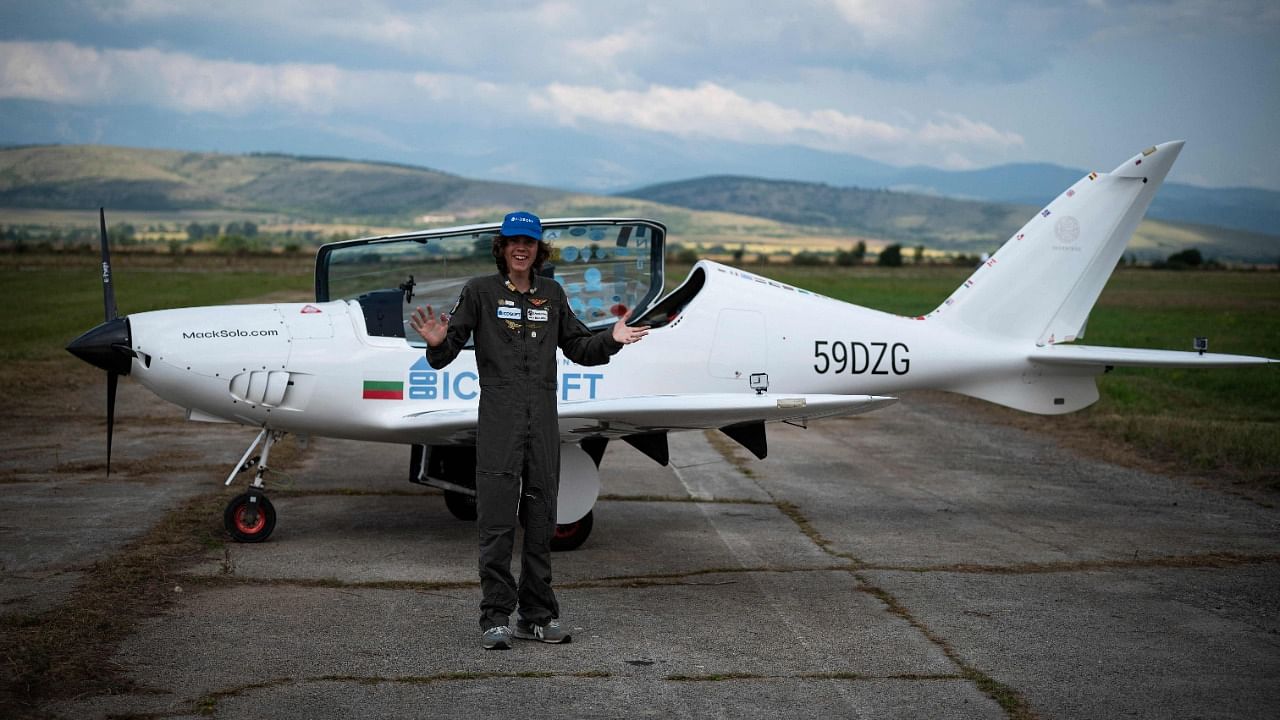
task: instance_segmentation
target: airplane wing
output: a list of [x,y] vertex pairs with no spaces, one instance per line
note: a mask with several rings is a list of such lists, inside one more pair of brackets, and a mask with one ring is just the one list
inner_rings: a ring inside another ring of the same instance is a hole
[[[562,440],[574,441],[586,435],[622,436],[664,430],[710,429],[751,422],[802,421],[868,412],[896,402],[898,398],[866,395],[707,393],[709,394],[639,396],[560,403],[559,422]],[[473,408],[421,412],[405,416],[405,422],[423,435],[446,442],[473,443],[479,412]]]
[[1261,357],[1214,353],[1103,347],[1069,344],[1038,346],[1028,357],[1035,363],[1062,366],[1164,367],[1199,368],[1243,366],[1276,363],[1277,360]]
[[709,429],[750,422],[801,421],[867,412],[896,402],[897,398],[865,395],[812,394],[808,395],[714,393],[708,394],[643,396],[564,403],[560,404],[561,433],[599,433],[617,435],[664,430]]

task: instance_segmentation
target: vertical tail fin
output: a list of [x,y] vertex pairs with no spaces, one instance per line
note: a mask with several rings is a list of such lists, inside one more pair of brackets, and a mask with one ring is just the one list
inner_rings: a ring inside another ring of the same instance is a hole
[[1106,174],[1090,173],[1060,195],[1015,234],[959,288],[927,317],[948,325],[957,325],[980,335],[1032,340],[1039,346],[1082,338],[1088,315],[1124,251],[1130,237],[1185,143],[1176,140],[1147,149]]

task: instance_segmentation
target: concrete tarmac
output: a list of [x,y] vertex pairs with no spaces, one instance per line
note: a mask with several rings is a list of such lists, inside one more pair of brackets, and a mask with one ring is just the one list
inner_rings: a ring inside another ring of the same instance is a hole
[[[213,549],[187,569],[170,610],[140,621],[111,658],[139,688],[130,694],[74,698],[45,709],[60,717],[784,717],[796,715],[891,718],[1261,717],[1280,705],[1280,511],[1250,500],[1082,457],[1041,436],[972,418],[972,406],[925,394],[868,416],[769,428],[770,457],[761,462],[717,433],[672,435],[670,467],[660,467],[623,443],[611,443],[601,468],[604,485],[592,536],[581,550],[555,555],[556,584],[573,644],[554,646],[520,641],[508,652],[480,649],[474,529],[449,515],[439,494],[407,483],[408,451],[405,447],[316,439],[276,485],[278,524],[269,542]],[[27,439],[27,455],[10,453],[0,512],[1,612],[37,612],[67,601],[88,566],[150,529],[144,519],[218,486],[253,434],[248,429],[168,422],[174,413],[125,382],[115,457],[121,469],[109,482],[77,463],[102,444],[99,437]],[[39,446],[58,446],[61,460],[39,465]],[[168,463],[167,474],[148,471],[157,457]]]

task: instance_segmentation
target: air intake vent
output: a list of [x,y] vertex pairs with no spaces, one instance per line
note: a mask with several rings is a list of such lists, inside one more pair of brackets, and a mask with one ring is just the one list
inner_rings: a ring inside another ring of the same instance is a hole
[[272,371],[261,370],[245,372],[237,375],[230,381],[230,393],[235,399],[255,405],[274,407],[282,405],[290,382],[290,373],[286,371]]

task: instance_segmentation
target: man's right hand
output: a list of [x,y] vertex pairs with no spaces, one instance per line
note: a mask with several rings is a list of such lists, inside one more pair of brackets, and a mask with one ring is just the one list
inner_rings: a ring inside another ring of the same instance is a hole
[[410,326],[433,348],[443,343],[446,337],[448,323],[444,313],[437,317],[433,312],[432,308],[429,304],[424,312],[423,307],[417,307],[410,319]]

